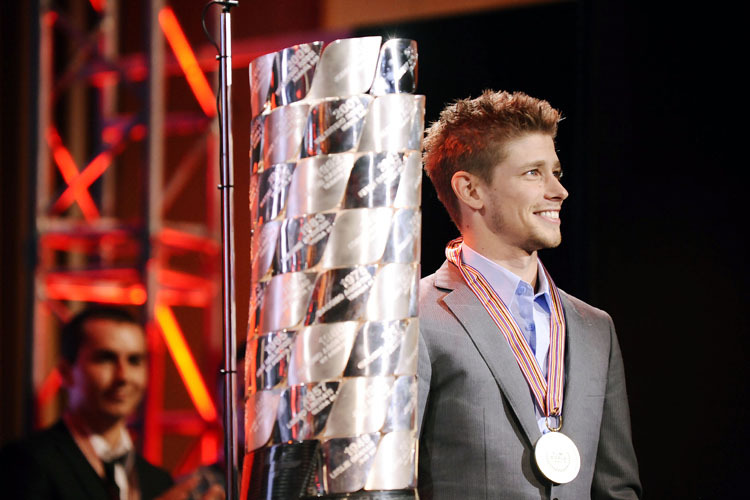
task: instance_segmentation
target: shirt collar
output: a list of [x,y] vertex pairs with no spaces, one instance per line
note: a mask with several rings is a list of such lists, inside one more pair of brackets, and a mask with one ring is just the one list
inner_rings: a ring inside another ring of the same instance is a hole
[[109,461],[127,454],[130,455],[134,447],[128,432],[123,428],[121,432],[120,440],[115,446],[111,446],[101,435],[91,433],[88,438],[97,456],[104,461]]
[[[531,285],[522,280],[520,277],[498,264],[488,259],[474,250],[463,241],[461,254],[463,262],[479,271],[493,289],[504,303],[509,306],[514,298],[517,289],[527,287],[532,290]],[[549,283],[546,276],[546,273],[537,271],[537,279],[539,283],[539,291],[534,294],[535,299],[541,297],[547,302],[548,308],[551,303],[551,299],[549,289]],[[538,262],[538,270],[541,269],[541,262]]]

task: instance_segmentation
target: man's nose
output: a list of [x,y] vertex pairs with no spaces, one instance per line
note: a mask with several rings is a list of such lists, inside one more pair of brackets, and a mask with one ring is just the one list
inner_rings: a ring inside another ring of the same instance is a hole
[[558,199],[561,201],[565,200],[569,194],[568,192],[562,184],[559,178],[555,176],[550,176],[547,185],[547,197],[551,199]]
[[129,365],[126,360],[118,360],[115,367],[115,376],[118,381],[127,381],[130,375],[131,369]]

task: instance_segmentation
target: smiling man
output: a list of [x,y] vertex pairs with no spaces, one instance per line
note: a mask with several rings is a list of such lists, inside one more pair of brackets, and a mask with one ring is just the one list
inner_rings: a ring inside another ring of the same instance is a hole
[[446,108],[428,131],[425,143],[425,169],[462,237],[447,244],[444,266],[420,283],[419,418],[420,422],[419,492],[424,499],[570,499],[639,498],[641,489],[631,437],[623,366],[615,330],[609,315],[559,290],[537,257],[538,250],[556,247],[561,243],[560,212],[568,193],[561,183],[562,169],[553,144],[561,114],[547,103],[524,94],[486,91],[480,98],[461,100]]
[[[128,420],[137,409],[143,397],[147,382],[147,348],[145,334],[139,323],[125,310],[108,307],[94,307],[82,311],[63,327],[61,334],[61,360],[58,367],[68,394],[68,406],[61,420],[50,428],[33,435],[29,439],[9,445],[0,453],[0,481],[8,498],[43,500],[99,499],[104,500],[147,500],[157,498],[167,500],[186,498],[196,481],[174,485],[169,473],[148,463],[135,449],[127,429]],[[212,490],[205,498],[216,499],[223,498],[221,491]]]

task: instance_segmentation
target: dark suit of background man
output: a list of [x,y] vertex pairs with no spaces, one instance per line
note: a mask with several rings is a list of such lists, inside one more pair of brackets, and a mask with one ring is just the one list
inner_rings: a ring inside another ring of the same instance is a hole
[[[135,451],[126,427],[127,421],[141,402],[147,382],[147,356],[145,332],[128,312],[114,308],[97,307],[84,310],[63,327],[61,334],[62,357],[59,368],[68,396],[68,407],[61,420],[51,427],[3,449],[0,458],[0,495],[4,498],[41,500],[123,500],[152,499],[169,500],[186,498],[188,493],[195,485],[197,478],[175,486],[168,472],[152,465]],[[223,494],[212,491],[205,498],[222,498]]]
[[[423,499],[628,499],[640,497],[641,489],[631,435],[623,365],[614,326],[608,314],[560,291],[555,303],[555,285],[539,263],[536,251],[560,245],[560,209],[568,193],[561,183],[562,170],[553,144],[561,114],[547,103],[524,94],[487,91],[478,99],[458,101],[445,109],[427,133],[425,144],[425,169],[463,238],[449,245],[455,252],[436,273],[423,279],[420,286],[420,337],[419,370],[420,430],[419,491]],[[476,269],[509,312],[530,353],[527,358],[548,377],[552,353],[550,331],[563,323],[565,328],[564,353],[557,349],[564,386],[561,417],[547,418],[521,370],[509,340],[460,270]],[[559,485],[546,478],[537,465],[533,448],[540,437],[559,425],[580,451],[580,471],[572,481]],[[560,305],[564,314],[554,315],[554,303]]]

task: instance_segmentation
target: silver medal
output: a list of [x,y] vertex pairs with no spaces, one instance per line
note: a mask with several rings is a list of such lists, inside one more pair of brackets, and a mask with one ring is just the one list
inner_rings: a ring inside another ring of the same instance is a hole
[[560,432],[549,432],[541,437],[537,442],[535,446],[535,458],[539,469],[543,475],[555,483],[562,484],[572,481],[577,475],[580,469],[580,455],[576,446],[572,440]]

